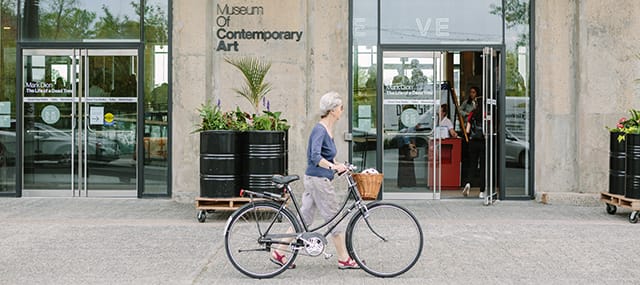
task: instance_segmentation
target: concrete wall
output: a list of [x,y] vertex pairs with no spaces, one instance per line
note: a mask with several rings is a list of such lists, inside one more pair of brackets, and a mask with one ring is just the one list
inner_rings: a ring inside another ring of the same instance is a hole
[[631,0],[621,1],[600,1],[594,0],[574,1],[570,0],[552,1],[536,1],[536,60],[535,64],[536,74],[535,113],[536,118],[535,189],[537,193],[550,192],[550,197],[575,197],[575,193],[596,193],[608,190],[609,136],[605,126],[613,126],[621,116],[628,117],[628,109],[640,107],[637,79],[640,78],[640,44],[638,31],[640,22],[637,16],[640,11],[640,2]]
[[[241,73],[225,62],[224,57],[255,56],[272,62],[271,70],[265,79],[273,84],[273,91],[267,95],[272,111],[283,111],[283,115],[291,124],[289,143],[289,173],[303,175],[306,164],[306,146],[309,132],[319,118],[318,103],[321,95],[333,89],[342,94],[347,108],[348,74],[348,1],[308,1],[291,0],[269,1],[265,0],[239,1],[190,0],[186,1],[174,1],[173,52],[173,162],[173,197],[179,201],[192,201],[199,193],[199,135],[191,133],[199,119],[196,109],[206,100],[221,101],[223,110],[232,110],[237,106],[246,111],[252,111],[251,105],[245,99],[234,93],[231,89],[241,87]],[[239,40],[238,51],[215,51],[219,43],[216,32],[222,26],[228,29],[303,31],[301,41],[279,41]],[[218,5],[263,7],[264,15],[231,15],[228,26],[219,22]],[[336,139],[339,149],[339,160],[346,160],[348,156],[348,145],[342,139],[348,125],[346,114],[336,127]]]
[[[300,1],[296,0],[270,1],[265,0],[239,1],[190,0],[174,1],[173,52],[173,191],[175,200],[190,201],[199,194],[198,157],[198,135],[190,133],[199,120],[196,110],[206,99],[221,100],[225,111],[237,107],[250,111],[250,105],[230,89],[239,87],[240,74],[223,61],[224,56],[250,55],[272,60],[273,66],[267,80],[273,83],[274,89],[268,96],[273,110],[281,110],[293,126],[290,132],[289,173],[302,174],[304,170],[306,142],[309,131],[318,118],[317,103],[321,94],[334,89],[348,98],[348,1]],[[640,108],[637,80],[640,69],[640,18],[640,1],[628,0],[609,1],[587,0],[536,1],[535,35],[536,39],[535,150],[535,193],[550,193],[546,198],[569,197],[574,200],[577,193],[594,194],[608,189],[608,134],[604,126],[613,126],[621,116],[628,116],[628,108]],[[277,42],[241,41],[238,52],[216,51],[217,4],[235,6],[264,6],[264,17],[234,15],[229,26],[250,29],[296,30],[304,33],[301,42]],[[348,125],[347,113],[335,128],[341,161],[347,159],[347,144],[341,139]]]

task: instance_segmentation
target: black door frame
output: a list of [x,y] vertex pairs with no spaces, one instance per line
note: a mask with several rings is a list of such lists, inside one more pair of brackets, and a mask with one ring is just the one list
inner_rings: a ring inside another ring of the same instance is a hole
[[[137,50],[138,62],[138,78],[144,79],[144,44],[141,42],[83,42],[75,43],[53,42],[21,42],[17,43],[16,62],[16,118],[23,118],[23,72],[23,51],[31,49],[45,50],[76,49],[94,49],[98,50],[103,49],[115,50],[120,49]],[[16,197],[22,197],[24,163],[21,158],[23,157],[22,134],[23,125],[21,119],[16,119],[16,137],[17,143],[16,158]],[[136,135],[137,145],[144,141],[144,85],[144,80],[137,80],[138,95],[136,131]],[[137,175],[137,197],[142,198],[144,186],[144,151],[136,151]]]

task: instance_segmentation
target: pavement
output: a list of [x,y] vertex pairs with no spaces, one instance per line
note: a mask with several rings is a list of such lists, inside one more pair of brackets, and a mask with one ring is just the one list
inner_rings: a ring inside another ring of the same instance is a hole
[[[376,278],[360,270],[338,270],[336,258],[298,256],[296,268],[269,280],[253,280],[236,271],[227,259],[224,251],[222,231],[229,212],[217,212],[208,215],[205,223],[197,222],[195,204],[183,204],[167,199],[39,198],[0,198],[0,284],[259,284],[411,284],[638,284],[640,279],[638,238],[640,234],[640,225],[628,222],[630,210],[620,207],[614,216],[606,213],[604,204],[597,206],[571,206],[539,203],[535,201],[501,201],[491,206],[483,206],[480,199],[410,200],[393,201],[413,211],[423,226],[425,242],[423,253],[415,267],[403,275],[388,279]],[[330,244],[327,251],[336,251]]]

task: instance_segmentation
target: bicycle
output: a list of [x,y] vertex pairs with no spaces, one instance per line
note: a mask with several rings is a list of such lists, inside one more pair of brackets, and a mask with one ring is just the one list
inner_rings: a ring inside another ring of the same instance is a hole
[[[366,202],[362,198],[352,175],[356,167],[347,163],[348,170],[341,174],[348,182],[348,193],[340,211],[336,213],[332,219],[314,228],[309,229],[300,214],[300,209],[289,184],[300,179],[298,175],[284,176],[274,174],[272,181],[282,190],[282,194],[241,190],[241,196],[250,196],[250,202],[237,210],[227,220],[224,231],[226,253],[233,266],[242,273],[253,278],[271,278],[280,274],[291,266],[299,253],[305,255],[315,257],[323,254],[326,260],[332,256],[326,252],[327,237],[336,226],[342,222],[354,211],[345,232],[346,247],[350,257],[366,272],[377,277],[393,277],[404,273],[414,266],[420,257],[423,247],[423,234],[421,226],[413,214],[405,208],[395,204],[379,201]],[[286,262],[280,266],[269,261],[272,247],[286,255]],[[290,201],[293,205],[293,213],[287,205]],[[321,233],[319,229],[326,228],[326,232]],[[354,201],[347,207],[349,200]]]

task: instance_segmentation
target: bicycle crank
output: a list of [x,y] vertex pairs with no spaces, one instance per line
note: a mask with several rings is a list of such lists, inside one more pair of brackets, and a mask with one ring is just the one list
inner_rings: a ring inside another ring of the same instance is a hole
[[299,238],[303,243],[305,252],[310,256],[314,257],[324,253],[327,242],[326,238],[322,235],[318,233],[313,233],[309,232],[307,233],[303,233]]

